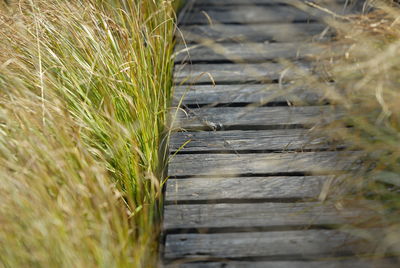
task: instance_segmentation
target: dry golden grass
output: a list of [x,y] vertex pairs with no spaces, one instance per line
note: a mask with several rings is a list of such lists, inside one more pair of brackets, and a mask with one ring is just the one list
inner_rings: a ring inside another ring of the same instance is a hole
[[162,145],[171,86],[172,58],[174,22],[174,7],[172,1],[79,0],[75,1],[57,0],[20,0],[1,5],[0,14],[0,130],[0,267],[154,267],[157,261],[158,209],[160,200],[165,153]]
[[362,159],[362,168],[347,176],[339,178],[329,186],[325,188],[324,197],[328,194],[336,198],[338,203],[343,204],[365,199],[374,201],[368,208],[376,212],[375,217],[366,221],[354,222],[354,226],[381,228],[385,231],[377,238],[376,233],[364,234],[366,238],[378,239],[378,245],[376,249],[377,256],[390,255],[394,252],[400,253],[400,117],[400,19],[400,6],[394,1],[385,1],[369,1],[364,4],[365,13],[361,15],[353,15],[332,20],[326,22],[338,33],[334,45],[342,44],[347,48],[339,51],[329,60],[323,59],[319,64],[320,71],[325,73],[325,79],[314,77],[309,77],[306,82],[310,87],[323,91],[328,99],[344,111],[344,116],[335,122],[316,129],[317,135],[327,136],[334,141],[344,141],[350,145],[350,150],[360,150],[364,152]]

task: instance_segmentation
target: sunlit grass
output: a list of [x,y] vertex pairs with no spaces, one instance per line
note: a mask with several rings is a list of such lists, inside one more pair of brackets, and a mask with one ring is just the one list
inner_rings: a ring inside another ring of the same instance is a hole
[[0,225],[0,263],[6,267],[153,267],[156,261],[158,204],[160,200],[165,154],[162,146],[171,85],[174,20],[174,7],[171,1],[88,0],[84,1],[44,0],[27,0],[1,5],[0,24],[0,108]]

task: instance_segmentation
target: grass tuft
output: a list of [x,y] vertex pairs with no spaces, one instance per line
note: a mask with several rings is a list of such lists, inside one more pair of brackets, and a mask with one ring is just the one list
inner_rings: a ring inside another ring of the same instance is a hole
[[157,221],[166,151],[162,146],[172,82],[174,15],[174,4],[170,1],[87,0],[83,1],[47,0],[22,0],[1,4],[0,15],[0,221],[0,263],[5,267],[154,267],[156,262]]

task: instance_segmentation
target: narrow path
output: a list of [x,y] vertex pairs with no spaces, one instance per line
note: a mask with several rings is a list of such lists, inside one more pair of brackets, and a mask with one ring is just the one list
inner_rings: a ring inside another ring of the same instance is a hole
[[[178,130],[171,136],[170,147],[171,156],[176,154],[169,165],[169,180],[166,186],[164,220],[163,263],[170,267],[372,267],[368,261],[355,258],[360,240],[350,234],[333,229],[360,214],[357,210],[339,210],[331,204],[318,202],[323,185],[332,178],[333,173],[350,168],[354,154],[341,152],[321,139],[316,140],[309,137],[309,128],[322,120],[332,120],[341,114],[325,103],[319,94],[304,87],[289,89],[290,81],[301,78],[303,72],[312,71],[311,57],[322,50],[315,42],[326,42],[330,35],[321,19],[322,13],[314,11],[311,15],[289,4],[303,1],[267,0],[199,0],[191,2],[191,7],[181,23],[176,51],[181,51],[176,58],[174,106],[182,102],[173,126]],[[296,68],[289,72],[280,59],[290,60]]]

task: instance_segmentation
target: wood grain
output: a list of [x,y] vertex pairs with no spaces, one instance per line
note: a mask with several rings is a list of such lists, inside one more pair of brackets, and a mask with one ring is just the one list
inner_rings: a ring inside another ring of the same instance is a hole
[[240,204],[190,204],[168,205],[165,208],[165,213],[164,230],[175,229],[201,229],[224,228],[228,229],[235,228],[241,228],[249,231],[253,228],[262,228],[266,229],[273,228],[303,228],[313,226],[322,226],[344,224],[356,219],[359,220],[363,215],[360,210],[353,210],[348,208],[345,210],[337,210],[333,205],[324,205],[318,202],[311,202],[307,203],[262,203]]
[[294,64],[294,66],[290,66],[277,63],[267,62],[269,63],[243,64],[199,64],[189,65],[185,64],[181,65],[179,64],[175,65],[174,80],[174,84],[211,84],[215,83],[219,84],[228,83],[232,84],[237,83],[268,82],[280,80],[288,82],[302,77],[302,73],[312,72],[312,70],[308,64],[302,63]]
[[205,201],[210,200],[211,203],[214,200],[228,200],[232,201],[270,199],[282,200],[287,199],[314,199],[318,197],[324,184],[332,176],[278,176],[276,177],[226,177],[204,178],[169,179],[167,183],[165,200],[170,203],[176,202]]
[[176,86],[174,90],[173,102],[172,105],[177,106],[181,100],[183,105],[225,104],[242,103],[266,104],[279,102],[288,103],[292,105],[304,105],[320,103],[324,101],[322,92],[320,92],[302,87],[291,87],[287,85],[271,84],[245,84],[243,85],[218,85],[214,86],[210,85],[190,85]]
[[285,259],[293,256],[300,257],[306,256],[310,259],[343,254],[351,254],[355,249],[357,244],[360,240],[350,235],[343,232],[331,230],[302,230],[300,231],[285,231],[263,232],[237,233],[207,234],[175,234],[167,235],[164,255],[166,259],[186,258],[186,259],[229,258],[260,257],[265,257]]
[[225,44],[220,44],[198,45],[191,46],[181,45],[176,46],[177,56],[176,54],[175,62],[183,62],[187,61],[192,62],[215,62],[224,61],[245,63],[248,62],[263,62],[270,60],[290,59],[294,60],[305,59],[309,60],[317,57],[321,57],[323,52],[325,53],[326,48],[319,44],[301,43],[272,43],[268,44],[262,43],[244,43],[240,44],[229,43]]
[[177,261],[166,266],[166,268],[242,268],[246,267],[257,268],[327,268],[383,268],[381,267],[392,268],[398,267],[398,263],[396,263],[392,260],[389,259],[385,260],[351,259],[336,258],[331,257],[329,260],[309,261],[301,261],[297,260],[293,261],[229,261],[229,260],[217,262],[201,262],[185,263],[185,260]]
[[[229,267],[320,268],[344,267],[348,268],[371,267],[372,262],[355,259],[356,254],[370,253],[376,244],[367,244],[348,232],[328,229],[365,215],[358,209],[339,209],[328,201],[323,203],[316,201],[325,185],[336,175],[346,173],[359,165],[360,152],[329,151],[331,147],[325,139],[310,139],[308,129],[316,125],[331,122],[342,115],[340,107],[327,106],[322,94],[307,87],[288,89],[288,85],[296,85],[310,75],[321,75],[312,62],[316,55],[333,56],[323,46],[335,33],[321,22],[327,17],[321,11],[307,7],[302,0],[194,0],[187,13],[180,16],[179,29],[176,33],[175,66],[173,80],[176,86],[171,111],[171,131],[178,131],[171,136],[170,143],[171,158],[168,165],[168,180],[165,187],[163,258],[167,267],[206,268]],[[332,1],[316,0],[319,4],[326,2],[343,4],[345,0]],[[340,14],[350,12],[336,6],[332,9]],[[335,256],[354,256],[351,260],[335,259]],[[379,232],[369,231],[368,235],[383,236]],[[382,262],[377,267],[392,267]],[[190,141],[184,148],[178,151],[186,141]],[[183,105],[177,109],[180,99]],[[216,130],[196,132],[196,130]]]
[[[208,6],[213,7],[217,6],[220,7],[224,7],[234,5],[269,5],[267,6],[274,5],[272,6],[279,5],[292,5],[296,2],[303,2],[306,0],[299,0],[295,1],[291,0],[193,0],[194,5],[197,6]],[[340,4],[345,4],[346,0],[316,0],[312,1],[320,5],[329,4],[333,4],[331,3],[342,5]]]
[[[189,13],[185,17],[181,23],[184,24],[198,24],[221,23],[276,23],[305,22],[318,19],[315,16],[292,6],[262,6],[246,5],[239,8],[231,8],[227,6],[216,8],[211,8],[203,6],[202,8],[196,7]],[[319,15],[323,15],[320,11]]]
[[181,132],[173,133],[170,139],[170,151],[175,152],[179,150],[179,153],[212,152],[228,152],[257,151],[286,151],[297,150],[297,151],[314,149],[315,150],[335,148],[327,143],[326,139],[318,138],[313,139],[309,136],[309,130],[301,129],[273,129],[275,130],[242,131],[238,130],[226,131],[213,131],[207,132],[203,131],[197,132]]
[[197,129],[229,129],[236,128],[247,129],[264,127],[277,128],[289,128],[292,126],[312,126],[318,123],[325,122],[330,122],[340,117],[342,113],[339,110],[329,106],[306,106],[302,107],[292,106],[278,106],[276,107],[219,107],[191,109],[187,112],[178,109],[176,113],[173,111],[174,118],[172,127],[177,129],[179,128],[188,130]]
[[302,153],[270,153],[248,154],[179,154],[174,156],[169,164],[168,174],[172,177],[177,176],[198,176],[202,175],[209,176],[224,176],[244,174],[248,175],[284,173],[323,173],[332,172],[340,170],[348,170],[358,154],[349,152],[345,153],[335,152],[306,152]]

